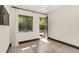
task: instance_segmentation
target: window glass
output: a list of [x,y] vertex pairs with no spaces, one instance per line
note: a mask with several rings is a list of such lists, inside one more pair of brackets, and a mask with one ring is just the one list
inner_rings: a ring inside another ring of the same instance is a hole
[[22,32],[32,31],[33,19],[33,18],[34,17],[30,16],[19,15],[19,31]]
[[9,25],[9,15],[6,9],[2,6],[0,6],[0,25]]

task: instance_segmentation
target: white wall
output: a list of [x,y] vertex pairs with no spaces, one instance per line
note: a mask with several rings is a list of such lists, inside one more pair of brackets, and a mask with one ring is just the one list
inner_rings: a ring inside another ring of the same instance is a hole
[[14,21],[15,18],[13,17],[15,12],[11,7],[11,5],[4,5],[4,6],[8,12],[9,14],[9,29],[10,27],[9,32],[9,43],[12,43],[13,46],[16,42],[15,39],[15,27],[14,29],[15,25],[15,21],[14,23],[15,19]]
[[2,53],[7,51],[7,50],[9,46],[9,27],[7,26],[0,25],[0,54],[2,51]]
[[[6,52],[7,52],[7,50],[9,46],[10,42],[10,38],[9,33],[10,35],[9,29],[10,31],[9,26],[4,25],[0,25],[0,52],[3,52],[1,53]],[[3,6],[5,7],[8,12],[9,10],[9,6]]]
[[54,38],[58,40],[66,42],[74,45],[79,46],[79,6],[65,6],[53,12],[50,12],[48,15],[48,36],[52,38]]
[[[11,22],[11,31],[12,35],[11,33],[12,37],[12,42],[15,47],[17,44],[18,46],[18,42],[25,41],[37,38],[39,38],[39,17],[46,17],[46,15],[39,14],[27,11],[16,9],[12,8],[11,11],[12,9],[11,15],[11,19],[10,24]],[[19,32],[18,29],[18,24],[19,26],[18,21],[18,15],[24,15],[29,16],[33,16],[33,32]],[[13,42],[14,42],[15,43],[13,43]]]

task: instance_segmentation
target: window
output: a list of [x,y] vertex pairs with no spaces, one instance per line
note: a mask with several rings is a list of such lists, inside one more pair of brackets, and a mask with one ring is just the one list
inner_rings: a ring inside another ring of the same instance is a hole
[[30,16],[19,15],[19,32],[24,32],[33,31],[33,25],[32,27],[33,23],[33,18],[34,17]]
[[9,15],[7,11],[4,7],[4,6],[1,5],[0,8],[0,25],[9,25]]

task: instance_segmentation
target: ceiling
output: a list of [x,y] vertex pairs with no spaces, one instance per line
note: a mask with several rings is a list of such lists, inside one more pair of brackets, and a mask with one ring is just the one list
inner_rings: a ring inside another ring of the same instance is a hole
[[63,6],[64,5],[15,5],[13,6],[17,7],[30,10],[43,13],[47,14],[48,12],[53,11],[54,11],[59,8]]
[[63,7],[65,5],[49,5],[48,8],[48,12],[54,11],[58,9]]

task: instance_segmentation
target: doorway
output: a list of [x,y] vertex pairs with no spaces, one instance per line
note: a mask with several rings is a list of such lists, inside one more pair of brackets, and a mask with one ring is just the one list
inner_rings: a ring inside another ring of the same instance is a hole
[[40,35],[40,39],[47,39],[48,34],[47,36],[48,30],[48,17],[40,17],[39,20],[39,25]]

